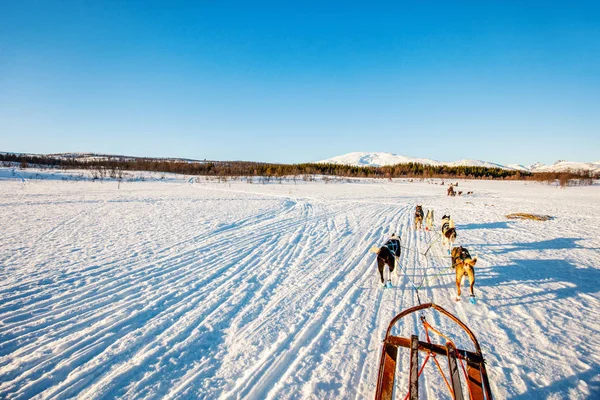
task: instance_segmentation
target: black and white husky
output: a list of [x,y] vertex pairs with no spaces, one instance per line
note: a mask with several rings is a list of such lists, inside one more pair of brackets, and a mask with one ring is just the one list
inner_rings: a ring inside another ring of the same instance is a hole
[[[369,250],[377,255],[377,262],[380,275],[381,283],[387,286],[391,285],[391,274],[395,269],[397,260],[401,253],[400,238],[394,234],[392,234],[391,238],[381,247],[374,246]],[[384,268],[387,264],[389,268],[388,280],[386,282],[384,278]]]
[[449,252],[451,247],[454,243],[457,235],[453,220],[451,219],[449,215],[444,215],[442,218],[442,244],[447,247]]

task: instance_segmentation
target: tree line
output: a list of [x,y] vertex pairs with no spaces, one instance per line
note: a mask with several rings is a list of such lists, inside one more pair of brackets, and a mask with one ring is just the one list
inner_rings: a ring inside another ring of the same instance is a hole
[[[85,159],[40,155],[26,155],[6,153],[0,155],[0,162],[17,163],[24,168],[30,165],[69,169],[100,169],[112,171],[149,171],[190,175],[231,177],[240,176],[258,176],[275,177],[309,175],[323,175],[361,178],[460,178],[483,179],[530,179],[541,180],[542,175],[521,171],[475,166],[461,166],[427,165],[416,163],[407,163],[380,167],[354,166],[325,163],[282,164],[239,161],[195,161],[149,158],[102,157]],[[545,173],[542,180],[557,179],[580,179],[587,176],[575,173]]]

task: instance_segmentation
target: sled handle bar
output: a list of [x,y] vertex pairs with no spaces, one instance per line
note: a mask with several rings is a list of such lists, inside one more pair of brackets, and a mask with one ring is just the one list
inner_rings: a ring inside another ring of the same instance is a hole
[[440,306],[433,303],[426,303],[405,310],[395,316],[390,323],[386,331],[385,339],[387,340],[390,336],[391,330],[396,323],[401,319],[408,315],[424,309],[432,308],[450,319],[460,326],[468,335],[474,344],[477,354],[480,355],[482,354],[479,343],[476,338],[472,331],[461,321],[455,316],[451,313]]

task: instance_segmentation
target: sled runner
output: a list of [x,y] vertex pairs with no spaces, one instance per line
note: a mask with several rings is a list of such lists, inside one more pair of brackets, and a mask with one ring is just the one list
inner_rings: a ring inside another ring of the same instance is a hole
[[[484,360],[479,344],[471,330],[455,316],[438,305],[431,303],[427,303],[407,309],[394,317],[388,326],[382,349],[375,400],[385,400],[392,399],[394,394],[395,373],[398,356],[398,349],[401,347],[409,349],[410,353],[409,365],[399,367],[409,370],[409,378],[408,393],[404,396],[399,398],[414,400],[418,399],[419,387],[418,380],[429,360],[433,359],[453,399],[458,400],[468,399],[475,400],[492,400],[492,396]],[[453,321],[466,333],[473,343],[475,351],[469,351],[457,348],[451,339],[429,324],[423,315],[420,318],[426,337],[427,342],[419,341],[418,335],[413,335],[409,338],[390,335],[392,328],[403,318],[410,314],[429,308],[434,310]],[[433,343],[430,332],[446,340],[445,345]],[[447,357],[446,374],[438,360],[438,356]],[[424,361],[419,367],[419,353],[426,353]],[[466,390],[462,387],[461,380],[462,371],[462,381],[466,383]]]

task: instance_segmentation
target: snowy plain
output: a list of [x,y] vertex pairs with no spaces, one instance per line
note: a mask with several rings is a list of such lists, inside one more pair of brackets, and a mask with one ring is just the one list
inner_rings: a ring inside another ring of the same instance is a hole
[[[474,191],[474,196],[446,198],[445,186],[402,180],[369,180],[349,182],[219,183],[169,175],[166,179],[150,174],[138,182],[65,181],[64,176],[26,170],[18,177],[5,168],[0,173],[0,398],[236,399],[368,399],[374,396],[381,342],[389,321],[399,312],[418,303],[410,282],[423,283],[419,292],[423,302],[432,301],[454,313],[472,329],[481,344],[495,398],[600,399],[600,186],[562,188],[530,182],[459,181],[459,190]],[[414,206],[435,210],[436,229],[444,212],[454,217],[459,243],[478,256],[475,291],[479,302],[455,301],[454,273],[435,232],[413,230]],[[393,277],[394,289],[381,289],[371,246],[382,244],[394,232],[402,238],[401,272]],[[442,381],[432,372],[420,380],[424,399],[447,397]],[[509,220],[504,215],[515,212],[530,212],[554,216],[546,222]],[[405,375],[399,370],[397,393],[405,393]],[[452,325],[432,318],[432,323],[452,334]]]

